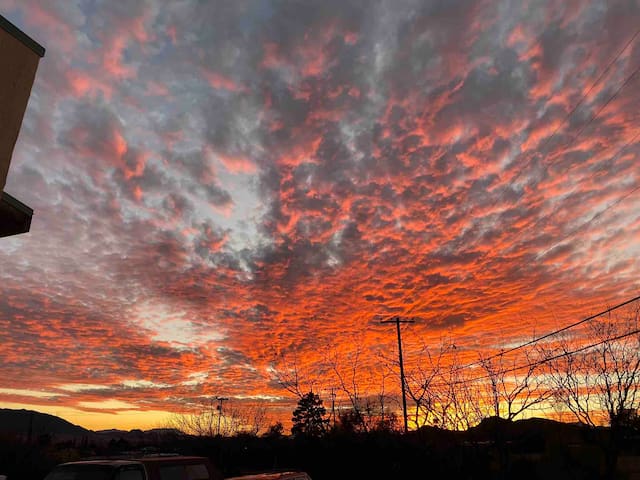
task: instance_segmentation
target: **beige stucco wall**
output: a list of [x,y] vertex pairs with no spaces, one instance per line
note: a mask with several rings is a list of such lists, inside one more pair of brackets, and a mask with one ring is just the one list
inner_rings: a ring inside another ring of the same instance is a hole
[[4,189],[14,147],[16,143],[35,76],[39,60],[39,56],[32,50],[6,31],[0,28],[0,87],[0,192]]

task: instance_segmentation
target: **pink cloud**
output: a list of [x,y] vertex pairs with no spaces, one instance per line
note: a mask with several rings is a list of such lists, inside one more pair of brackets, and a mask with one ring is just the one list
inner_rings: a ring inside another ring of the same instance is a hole
[[221,161],[227,170],[232,173],[237,173],[252,174],[257,171],[257,167],[255,163],[250,159],[246,157],[240,156],[227,155],[219,153],[216,153],[217,158]]
[[126,37],[122,36],[113,36],[108,39],[103,51],[102,65],[107,73],[119,79],[129,78],[135,76],[135,71],[134,67],[124,64],[123,59],[123,54],[127,46],[128,41]]
[[69,69],[66,73],[67,78],[75,95],[81,97],[90,94],[91,96],[95,96],[99,93],[103,94],[107,100],[111,99],[113,95],[113,87],[107,83],[98,78],[93,77],[91,74],[80,70]]
[[203,70],[203,74],[208,82],[212,88],[217,89],[222,89],[227,90],[233,92],[243,92],[247,88],[234,81],[234,80],[219,73],[210,71],[205,69]]

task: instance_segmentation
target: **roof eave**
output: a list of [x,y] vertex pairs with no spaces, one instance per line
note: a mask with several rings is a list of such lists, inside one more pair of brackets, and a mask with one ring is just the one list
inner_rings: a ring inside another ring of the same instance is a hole
[[12,196],[3,191],[0,197],[0,237],[5,237],[29,232],[33,214],[33,210],[29,207]]

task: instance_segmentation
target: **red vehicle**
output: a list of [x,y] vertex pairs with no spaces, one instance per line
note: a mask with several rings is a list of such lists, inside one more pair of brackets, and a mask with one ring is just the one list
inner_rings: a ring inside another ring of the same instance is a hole
[[111,459],[89,460],[65,463],[57,466],[46,476],[44,480],[222,480],[222,475],[213,465],[208,458],[204,457],[172,455],[148,456],[126,459]]

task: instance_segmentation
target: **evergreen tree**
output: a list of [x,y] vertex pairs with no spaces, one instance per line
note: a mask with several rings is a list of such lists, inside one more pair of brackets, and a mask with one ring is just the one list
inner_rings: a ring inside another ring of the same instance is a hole
[[317,437],[323,435],[327,430],[329,420],[325,418],[326,414],[326,410],[320,397],[312,392],[309,392],[301,397],[296,408],[293,412],[291,433],[294,435],[305,435]]

